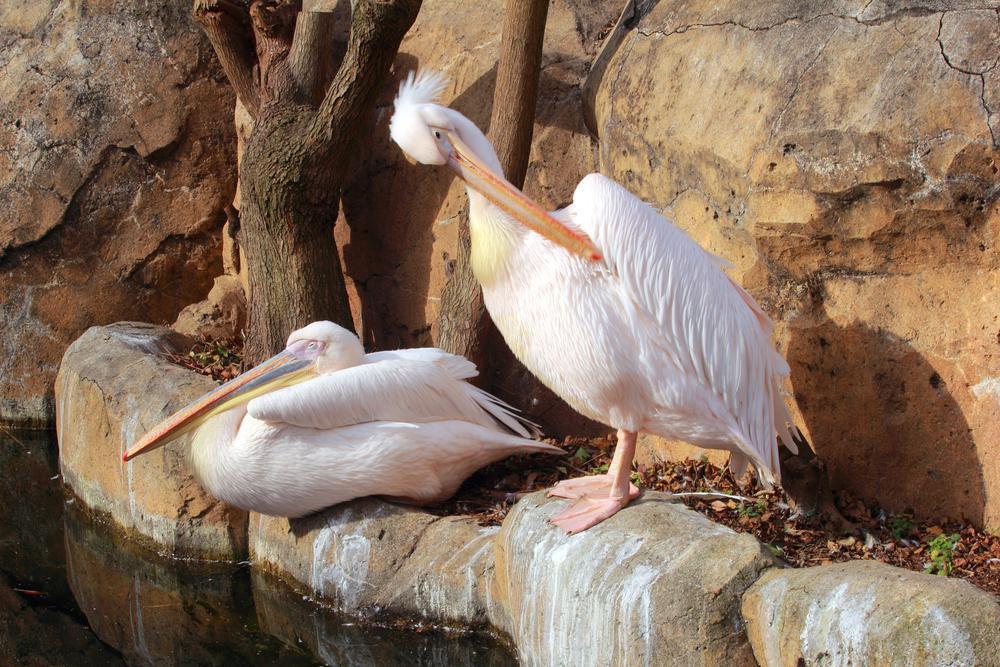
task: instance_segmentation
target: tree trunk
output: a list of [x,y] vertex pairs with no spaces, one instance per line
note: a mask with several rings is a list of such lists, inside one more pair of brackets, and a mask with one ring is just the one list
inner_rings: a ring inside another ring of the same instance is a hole
[[[518,187],[522,187],[527,167],[535,114],[544,32],[548,6],[547,0],[507,0],[506,4],[489,134],[507,179]],[[455,268],[443,290],[438,324],[439,334],[438,345],[447,351],[465,356],[480,368],[480,383],[487,383],[487,346],[500,339],[484,306],[481,289],[472,272],[470,264],[470,241],[467,211],[462,215]]]
[[339,183],[332,178],[303,178],[303,164],[308,158],[303,142],[289,139],[307,132],[316,112],[308,107],[278,107],[261,116],[248,140],[240,173],[242,199],[241,226],[248,267],[249,334],[245,354],[248,363],[256,364],[283,348],[290,332],[315,320],[328,319],[353,330],[347,294],[333,233],[339,207]]
[[418,13],[421,0],[357,0],[353,5],[350,39],[340,68],[333,63],[332,16],[301,12],[301,0],[195,0],[194,13],[206,32],[234,89],[254,120],[240,168],[241,206],[241,233],[247,261],[249,319],[244,363],[255,364],[281,349],[291,331],[317,319],[329,319],[354,330],[333,232],[351,156],[358,149],[361,121],[370,112],[401,41]]

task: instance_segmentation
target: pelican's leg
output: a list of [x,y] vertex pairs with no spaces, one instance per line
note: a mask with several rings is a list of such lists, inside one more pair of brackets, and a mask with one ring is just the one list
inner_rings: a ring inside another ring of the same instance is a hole
[[[601,489],[603,493],[591,495],[587,486],[588,493],[581,494],[572,506],[549,520],[553,524],[572,534],[585,530],[612,516],[640,494],[638,488],[631,483],[631,465],[635,452],[637,432],[619,431],[619,439],[608,475],[602,475],[599,484],[596,479],[594,489]],[[603,480],[607,477],[610,483]]]
[[[627,431],[618,429],[618,441],[608,473],[575,478],[561,481],[547,492],[547,496],[571,499],[578,499],[582,497],[610,497],[613,484],[615,471],[621,467],[624,453],[622,445],[629,436]],[[634,440],[637,434],[631,434],[633,441],[631,447],[634,455]],[[631,457],[625,467],[630,470],[631,464]],[[637,494],[639,489],[632,487]]]

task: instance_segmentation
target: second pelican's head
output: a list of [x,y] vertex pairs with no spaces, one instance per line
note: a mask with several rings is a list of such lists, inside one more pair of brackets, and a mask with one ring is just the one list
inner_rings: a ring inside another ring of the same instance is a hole
[[123,460],[128,461],[142,453],[148,452],[194,429],[212,416],[246,403],[255,397],[277,389],[293,385],[313,377],[359,365],[366,354],[357,336],[332,322],[318,321],[296,331],[291,334],[283,351],[210,392],[165,420],[150,431],[123,454]]
[[512,218],[541,235],[572,252],[593,260],[601,260],[601,253],[589,239],[564,225],[504,178],[497,156],[486,138],[473,123],[456,111],[434,103],[447,83],[439,74],[424,71],[418,74],[411,72],[401,86],[395,100],[394,113],[390,123],[390,136],[409,158],[423,164],[448,166],[473,189]]

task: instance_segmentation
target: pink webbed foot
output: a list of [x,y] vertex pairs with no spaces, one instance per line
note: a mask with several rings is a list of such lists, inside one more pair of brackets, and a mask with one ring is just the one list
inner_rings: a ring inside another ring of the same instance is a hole
[[560,481],[546,493],[547,497],[554,497],[572,499],[576,499],[587,496],[594,497],[609,497],[613,481],[613,477],[609,473],[583,477]]
[[639,495],[637,487],[631,486],[628,496],[622,497],[582,497],[567,509],[549,519],[550,523],[562,529],[568,534],[574,534],[586,530],[611,517]]

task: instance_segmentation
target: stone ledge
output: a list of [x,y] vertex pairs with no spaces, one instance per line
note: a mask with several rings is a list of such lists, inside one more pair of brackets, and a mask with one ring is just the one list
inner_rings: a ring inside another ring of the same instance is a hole
[[240,560],[247,556],[247,513],[212,499],[196,482],[187,463],[187,437],[124,464],[121,453],[151,427],[213,387],[213,380],[170,363],[161,355],[165,352],[185,350],[191,341],[168,329],[140,323],[122,323],[89,329],[66,350],[56,380],[56,422],[62,478],[88,511],[104,516],[121,529],[161,553],[205,559]]
[[245,514],[212,500],[189,475],[185,443],[169,445],[122,467],[121,451],[145,430],[213,385],[209,379],[164,361],[160,352],[184,348],[188,340],[160,327],[125,323],[90,330],[67,350],[56,386],[60,460],[65,481],[88,509],[104,514],[128,535],[169,554],[240,561],[249,553],[258,574],[270,573],[340,611],[363,617],[388,617],[498,631],[510,637],[524,665],[689,664],[715,665],[880,664],[1000,664],[1000,609],[993,597],[965,583],[869,562],[855,562],[798,570],[777,568],[765,547],[749,534],[738,534],[655,492],[648,492],[618,515],[581,535],[567,536],[546,522],[567,503],[534,492],[516,504],[501,527],[480,527],[468,518],[440,516],[373,498],[360,499],[296,520]]

